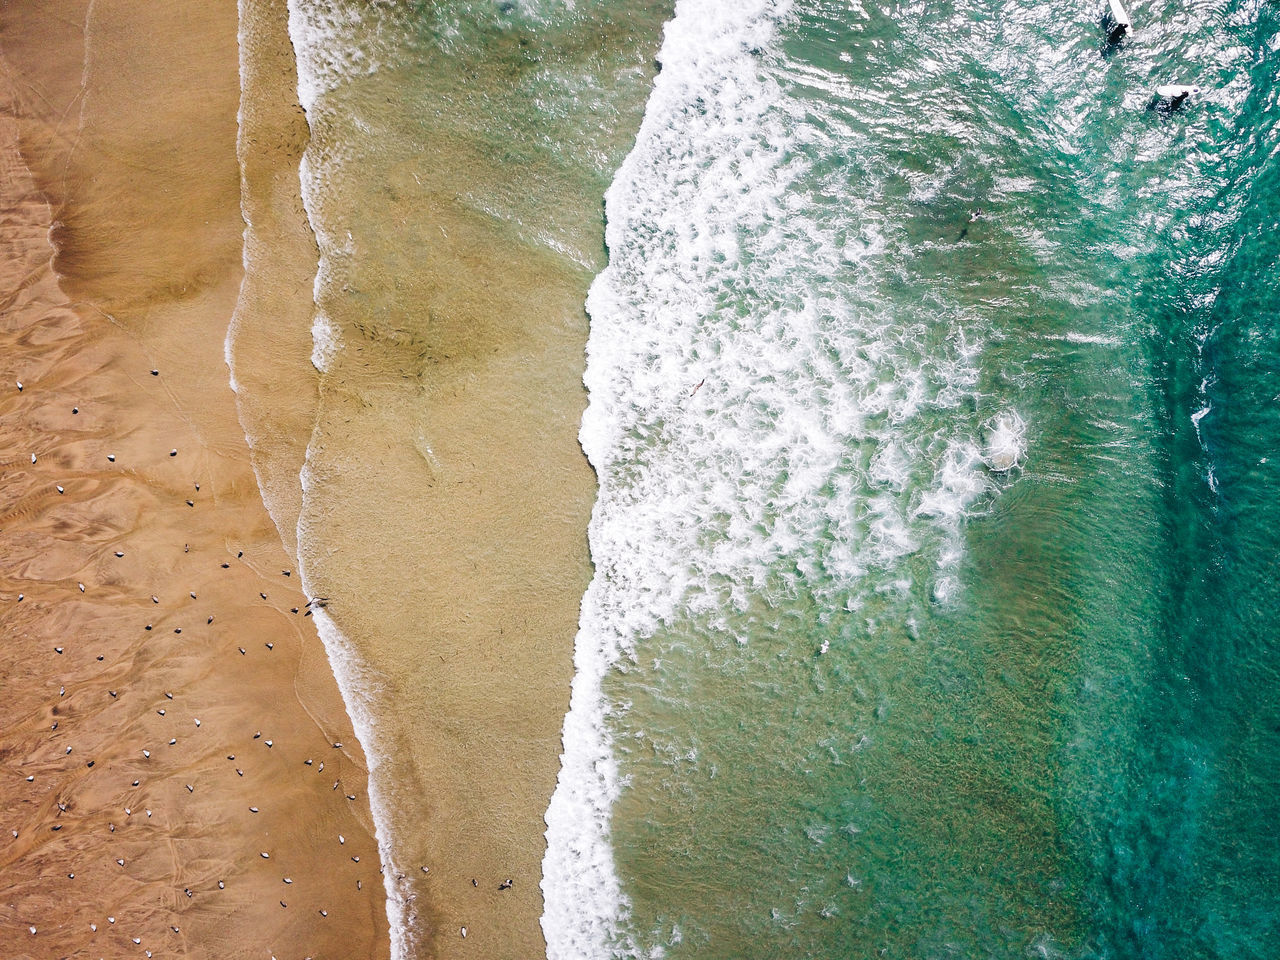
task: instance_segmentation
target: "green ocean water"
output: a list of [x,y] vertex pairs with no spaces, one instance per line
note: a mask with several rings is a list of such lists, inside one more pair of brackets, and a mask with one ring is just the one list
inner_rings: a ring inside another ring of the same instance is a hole
[[[587,446],[603,482],[592,538],[597,569],[579,641],[599,650],[604,739],[617,764],[607,831],[616,866],[619,904],[555,956],[570,956],[594,939],[604,954],[685,957],[1272,957],[1280,946],[1276,586],[1277,297],[1276,80],[1280,11],[1268,3],[1134,4],[1134,34],[1115,49],[1104,46],[1100,8],[1008,3],[755,5],[739,19],[694,1],[678,5],[645,127],[609,198],[611,268],[593,290]],[[1026,461],[1006,475],[981,462],[992,419],[1011,409],[1026,422]],[[1182,111],[1149,110],[1154,86],[1177,78],[1205,88]]]

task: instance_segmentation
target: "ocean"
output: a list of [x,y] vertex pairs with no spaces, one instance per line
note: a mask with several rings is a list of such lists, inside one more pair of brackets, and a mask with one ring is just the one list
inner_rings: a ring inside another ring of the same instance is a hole
[[[544,278],[590,294],[582,444],[598,481],[558,777],[546,811],[542,928],[549,958],[1267,958],[1280,942],[1280,654],[1275,442],[1280,439],[1278,7],[1262,0],[1131,4],[1132,34],[1108,46],[1099,4],[677,0],[673,8],[624,0],[384,4],[291,0],[290,23],[311,138],[301,182],[321,255],[313,345],[322,403],[305,461],[298,544],[308,589],[351,598],[323,628],[370,756],[383,861],[404,869],[431,808],[423,772],[443,746],[436,636],[411,619],[421,554],[451,518],[413,500],[477,450],[450,447],[440,366],[483,381],[501,344],[524,343],[536,366],[544,330],[503,310],[530,297],[544,321],[574,310],[539,298]],[[388,878],[398,956],[427,955],[433,916]],[[515,289],[511,300],[450,283],[464,267]],[[1175,81],[1201,88],[1179,109],[1154,101],[1154,87]]]

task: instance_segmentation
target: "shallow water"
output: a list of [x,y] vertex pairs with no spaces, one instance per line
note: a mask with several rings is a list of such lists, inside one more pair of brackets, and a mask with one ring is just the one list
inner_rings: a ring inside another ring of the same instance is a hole
[[[249,232],[246,292],[227,348],[260,480],[287,543],[296,536],[303,586],[322,601],[315,617],[366,748],[397,956],[443,956],[464,946],[494,958],[542,953],[538,886],[546,805],[554,785],[579,601],[590,575],[584,532],[595,487],[575,434],[586,397],[580,385],[587,323],[582,304],[590,278],[604,263],[600,199],[639,122],[665,8],[662,4],[369,4],[324,0],[293,0],[287,10],[289,40],[297,57],[297,88],[310,138],[299,171],[306,221],[318,244],[319,272],[307,285],[306,348],[263,370],[264,350],[248,344],[295,342],[297,316],[265,298],[290,286],[279,243]],[[264,122],[257,139],[241,136],[247,191],[256,183],[250,163],[274,127]],[[280,26],[267,14],[258,28]]]

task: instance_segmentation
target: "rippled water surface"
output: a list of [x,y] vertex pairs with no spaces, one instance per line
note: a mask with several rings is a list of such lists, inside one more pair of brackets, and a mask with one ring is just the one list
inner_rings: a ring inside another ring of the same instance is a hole
[[[591,532],[596,576],[586,596],[564,770],[551,808],[544,922],[553,956],[1265,957],[1280,939],[1273,755],[1280,737],[1276,684],[1274,463],[1277,347],[1276,54],[1280,21],[1269,3],[1149,3],[1133,9],[1134,33],[1116,48],[1104,46],[1100,10],[1045,4],[687,3],[678,3],[638,141],[607,195],[609,266],[592,287],[585,445],[602,483]],[[1152,88],[1175,79],[1204,88],[1181,111],[1152,108]],[[1003,436],[1022,461],[1005,472],[993,446]]]

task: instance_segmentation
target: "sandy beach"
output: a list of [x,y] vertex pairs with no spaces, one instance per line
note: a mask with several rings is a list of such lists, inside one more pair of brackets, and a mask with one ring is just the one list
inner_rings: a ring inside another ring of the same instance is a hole
[[187,2],[145,6],[99,0],[93,3],[9,3],[3,12],[4,108],[0,136],[3,311],[0,315],[0,618],[4,637],[0,735],[0,954],[22,956],[385,956],[389,949],[382,878],[367,799],[365,765],[286,550],[263,505],[228,379],[222,345],[241,285],[240,175],[236,152],[239,87],[236,5]]

